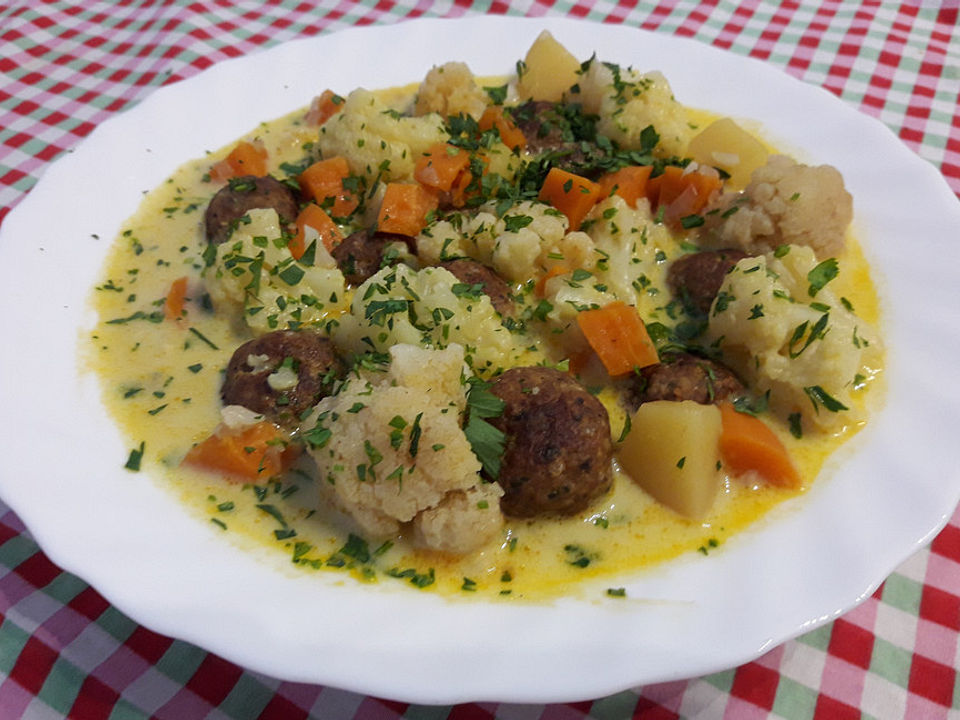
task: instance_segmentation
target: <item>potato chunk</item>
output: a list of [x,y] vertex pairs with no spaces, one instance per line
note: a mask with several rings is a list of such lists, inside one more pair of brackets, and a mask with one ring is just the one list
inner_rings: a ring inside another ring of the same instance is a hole
[[690,141],[688,152],[699,163],[720,168],[730,174],[730,185],[740,188],[747,186],[753,171],[766,163],[768,152],[761,142],[729,118],[723,118],[713,122]]
[[571,86],[577,83],[581,63],[545,29],[537,38],[528,51],[524,61],[526,69],[518,81],[518,92],[521,98],[556,102],[560,101]]
[[721,431],[721,413],[715,405],[702,405],[692,401],[653,401],[641,405],[632,418],[630,432],[619,450],[619,459],[622,469],[649,494],[678,513],[692,519],[701,519],[709,512],[721,487],[722,479],[718,469],[719,455],[718,444]]

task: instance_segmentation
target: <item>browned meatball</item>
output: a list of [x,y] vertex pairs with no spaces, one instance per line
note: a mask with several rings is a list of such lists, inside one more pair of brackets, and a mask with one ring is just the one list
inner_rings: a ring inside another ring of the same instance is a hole
[[525,518],[543,515],[570,515],[581,511],[610,489],[612,481],[611,459],[613,450],[608,415],[603,405],[571,376],[554,369],[539,366],[509,369],[492,383],[490,391],[505,402],[505,409],[500,417],[490,419],[491,423],[505,434],[505,448],[498,480],[504,491],[500,507],[506,515]]
[[672,292],[688,306],[703,313],[707,313],[726,276],[738,261],[749,255],[738,249],[721,249],[721,250],[697,252],[679,257],[669,267],[667,280]]
[[743,395],[745,391],[744,386],[732,371],[718,362],[686,353],[664,354],[660,363],[642,368],[639,375],[635,377],[628,393],[627,404],[634,409],[644,402],[660,400],[676,401],[691,400],[701,404],[711,404]]
[[530,100],[520,105],[512,110],[513,119],[518,129],[524,134],[527,150],[534,154],[562,147],[565,141],[571,141],[572,137],[564,137],[563,124],[557,116],[555,110],[556,103],[545,101],[534,101]]
[[230,179],[227,185],[220,189],[211,200],[205,213],[205,228],[208,241],[215,244],[223,243],[228,239],[242,217],[252,209],[263,208],[275,209],[282,224],[290,223],[296,219],[299,208],[297,198],[292,188],[271,177],[244,176]]
[[480,285],[481,291],[489,297],[495,309],[502,316],[507,316],[513,313],[514,306],[510,286],[490,268],[475,261],[466,259],[457,259],[440,263],[440,267],[446,269],[464,284],[475,285]]
[[402,241],[404,237],[385,233],[377,233],[371,230],[361,230],[351,234],[335,247],[331,252],[347,282],[353,285],[359,285],[377,272],[386,264],[391,264],[390,258],[385,257],[384,252],[389,244]]
[[606,154],[606,150],[587,139],[593,135],[584,122],[584,116],[578,113],[580,120],[574,123],[569,118],[569,112],[563,111],[570,106],[548,101],[528,101],[510,110],[514,121],[524,135],[528,152],[534,155],[549,153],[551,165],[589,177],[595,177],[603,172],[595,163]]
[[[298,425],[301,414],[329,393],[335,380],[344,374],[345,368],[328,337],[312,331],[281,330],[269,333],[244,343],[234,353],[228,365],[221,395],[224,403],[244,406],[283,426],[294,428]],[[274,389],[268,379],[285,363],[296,373],[297,381],[293,387]]]

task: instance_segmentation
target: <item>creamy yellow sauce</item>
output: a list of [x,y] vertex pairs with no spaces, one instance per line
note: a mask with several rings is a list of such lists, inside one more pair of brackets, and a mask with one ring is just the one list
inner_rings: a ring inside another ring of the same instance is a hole
[[[149,195],[116,240],[91,300],[101,320],[83,353],[103,382],[105,403],[135,449],[143,443],[142,472],[174,492],[199,519],[221,530],[225,539],[270,549],[276,559],[304,572],[348,572],[364,581],[417,584],[418,579],[433,576],[428,589],[454,595],[541,599],[572,591],[578,582],[608,578],[613,588],[618,576],[690,553],[718,552],[729,537],[753,523],[796,492],[727,478],[720,498],[705,521],[689,521],[657,503],[619,471],[612,491],[579,517],[530,521],[507,520],[505,535],[482,550],[462,558],[412,549],[399,542],[364,564],[341,550],[348,537],[319,505],[308,459],[278,482],[258,487],[242,486],[179,465],[190,445],[205,439],[219,423],[221,376],[234,349],[247,339],[222,318],[201,309],[199,299],[192,295],[186,322],[143,319],[159,311],[172,282],[185,275],[191,278],[189,296],[201,288],[199,259],[205,243],[202,224],[206,201],[218,187],[203,180],[212,163],[226,155],[227,148],[183,166]],[[851,300],[861,318],[876,325],[879,319],[877,298],[866,261],[857,243],[851,241],[842,261],[843,271],[836,281],[836,293]],[[317,131],[300,123],[301,112],[261,125],[253,135],[264,142],[273,163],[300,160]],[[810,486],[825,460],[860,428],[851,427],[836,436],[793,438],[784,426],[775,427]],[[618,435],[625,413],[609,401],[612,433]],[[285,527],[264,506],[280,509]]]

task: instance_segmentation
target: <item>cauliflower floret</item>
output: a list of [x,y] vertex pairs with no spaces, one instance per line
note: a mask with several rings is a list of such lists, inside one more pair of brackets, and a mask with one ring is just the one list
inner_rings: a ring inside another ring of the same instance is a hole
[[461,412],[466,406],[466,392],[461,377],[469,371],[464,365],[464,352],[460,345],[452,345],[442,351],[425,349],[411,345],[398,344],[390,348],[391,363],[389,371],[391,377],[397,384],[442,398],[444,402],[452,402]]
[[432,145],[447,140],[440,116],[431,113],[420,117],[403,117],[385,104],[374,93],[359,88],[348,96],[341,111],[332,117],[321,127],[318,142],[323,157],[344,156],[347,160],[352,174],[365,176],[371,181],[377,176],[386,181],[407,179],[412,176],[416,161]]
[[636,209],[631,208],[620,196],[614,195],[595,206],[587,218],[593,220],[588,231],[595,244],[597,254],[603,259],[597,266],[597,279],[618,298],[638,307],[647,319],[657,319],[658,309],[664,305],[664,298],[667,291],[666,276],[666,260],[680,252],[677,242],[665,225],[655,222],[646,202],[639,203]]
[[429,267],[416,271],[402,264],[381,270],[362,284],[354,294],[350,311],[339,318],[339,325],[333,329],[333,340],[344,352],[358,354],[373,350],[384,352],[397,343],[439,348],[455,343],[468,347],[471,366],[477,371],[491,370],[513,364],[511,360],[520,350],[511,334],[502,324],[488,296],[463,286],[452,273],[440,267]]
[[812,248],[818,257],[825,258],[842,252],[845,242],[845,232],[853,216],[852,197],[845,189],[842,177],[836,169],[828,165],[810,166],[799,164],[786,156],[770,156],[767,164],[754,171],[744,193],[723,195],[714,205],[715,212],[708,212],[702,235],[708,244],[719,247],[739,247],[751,254],[768,252],[784,244],[804,245]]
[[845,307],[828,288],[819,286],[833,276],[834,260],[818,264],[811,248],[789,245],[789,251],[742,259],[727,276],[710,310],[706,340],[718,344],[726,363],[761,393],[770,390],[770,406],[784,416],[799,412],[805,422],[826,431],[836,430],[861,419],[854,392],[861,381],[871,375],[880,346],[874,330]]
[[567,234],[567,238],[584,236],[589,253],[583,256],[568,252],[557,262],[568,271],[549,278],[544,285],[544,295],[553,307],[548,316],[557,328],[574,329],[576,315],[581,307],[604,306],[617,299],[636,307],[647,320],[668,320],[660,316],[667,296],[666,273],[666,260],[679,252],[677,243],[665,226],[654,222],[646,202],[640,203],[637,209],[631,208],[620,196],[614,195],[603,200],[588,214],[584,232]]
[[581,98],[586,111],[601,116],[597,128],[600,133],[609,137],[623,147],[629,149],[640,149],[643,145],[642,133],[651,124],[661,137],[656,151],[664,156],[683,155],[693,134],[685,108],[675,99],[665,76],[657,71],[640,73],[630,68],[625,69],[593,60],[579,82]]
[[467,490],[450,492],[436,507],[420,512],[414,520],[414,533],[419,544],[438,550],[464,555],[477,547],[479,538],[487,539],[495,537],[501,530],[503,523],[503,514],[490,510],[498,507],[504,490],[496,483],[482,483]]
[[338,314],[346,307],[345,280],[332,257],[317,239],[315,230],[309,229],[305,241],[316,250],[313,264],[305,265],[292,259],[276,211],[272,209],[252,209],[247,214],[249,221],[241,223],[228,241],[217,246],[215,260],[206,273],[211,300],[219,311],[229,314],[258,334],[278,329],[325,321],[329,316]]
[[306,434],[328,499],[350,515],[365,534],[378,538],[399,534],[407,523],[414,522],[419,540],[429,548],[466,553],[491,539],[499,530],[503,519],[499,510],[499,488],[480,479],[480,465],[461,427],[460,409],[465,401],[462,380],[464,349],[456,344],[442,350],[396,347],[391,349],[391,365],[385,373],[365,373],[348,381],[336,395],[322,399],[316,408],[317,426]]
[[420,116],[435,112],[444,118],[461,114],[479,118],[488,104],[484,91],[475,83],[474,76],[467,65],[461,62],[448,62],[443,65],[433,67],[427,74],[418,91],[414,111],[416,115]]
[[437,221],[425,228],[416,238],[417,254],[423,263],[434,265],[444,261],[465,257],[472,258],[488,265],[490,261],[489,248],[493,247],[497,233],[497,218],[493,213],[481,210],[473,214],[453,214],[450,218]]
[[524,201],[509,209],[499,218],[487,207],[471,216],[459,215],[432,224],[417,236],[418,255],[424,262],[433,263],[457,257],[469,257],[493,268],[503,277],[511,281],[521,282],[540,273],[551,264],[550,257],[560,255],[568,250],[584,255],[583,236],[566,242],[568,221],[565,216],[549,206],[538,202]]

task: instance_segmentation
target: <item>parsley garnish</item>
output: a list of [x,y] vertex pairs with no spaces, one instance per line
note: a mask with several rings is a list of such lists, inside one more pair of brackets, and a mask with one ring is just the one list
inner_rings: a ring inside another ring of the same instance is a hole
[[361,537],[351,533],[348,537],[347,542],[337,552],[337,554],[346,556],[355,560],[361,563],[365,563],[369,562],[371,555],[367,541]]
[[506,215],[503,219],[506,231],[515,233],[528,226],[533,222],[533,217],[525,215]]
[[502,105],[506,99],[508,86],[506,85],[491,87],[483,87],[493,105]]
[[154,323],[160,323],[164,319],[164,315],[162,311],[156,311],[148,313],[141,311],[137,311],[130,315],[122,318],[117,318],[106,321],[106,324],[125,324],[133,321],[144,320]]
[[193,327],[189,327],[189,331],[197,337],[212,349],[219,350],[219,347],[211,341],[204,335],[200,331]]
[[829,394],[819,385],[809,386],[803,388],[808,397],[810,398],[816,412],[819,413],[819,407],[822,406],[829,412],[838,412],[850,409],[834,398]]
[[[822,338],[826,335],[829,318],[829,313],[824,313],[810,330],[808,336],[806,333],[809,322],[805,321],[795,328],[788,345],[788,352],[791,359],[797,358],[815,341]],[[798,343],[803,339],[806,334],[806,339],[802,346],[797,350],[795,349]]]
[[798,439],[802,438],[803,433],[802,432],[801,414],[798,412],[794,412],[789,415],[788,420],[790,433],[794,437]]
[[291,264],[278,273],[278,276],[288,285],[293,286],[299,283],[305,275],[305,271],[297,265]]
[[473,378],[469,380],[471,386],[467,396],[467,408],[468,418],[464,431],[474,453],[481,462],[484,472],[492,479],[496,479],[499,475],[505,443],[505,434],[489,423],[485,418],[498,417],[502,414],[505,405],[504,401],[489,391],[489,383]]
[[145,448],[145,442],[142,441],[138,448],[131,450],[127,461],[124,466],[127,469],[136,472],[140,470],[142,460]]
[[758,398],[753,398],[746,395],[740,396],[733,400],[734,409],[739,412],[750,415],[755,416],[768,410],[770,390]]
[[819,291],[838,275],[839,270],[837,261],[834,257],[823,261],[813,268],[807,275],[807,279],[810,284],[808,290],[809,297],[815,297]]
[[410,434],[409,453],[411,458],[416,458],[419,448],[419,444],[422,432],[420,422],[423,414],[422,412],[417,414],[411,427]]

